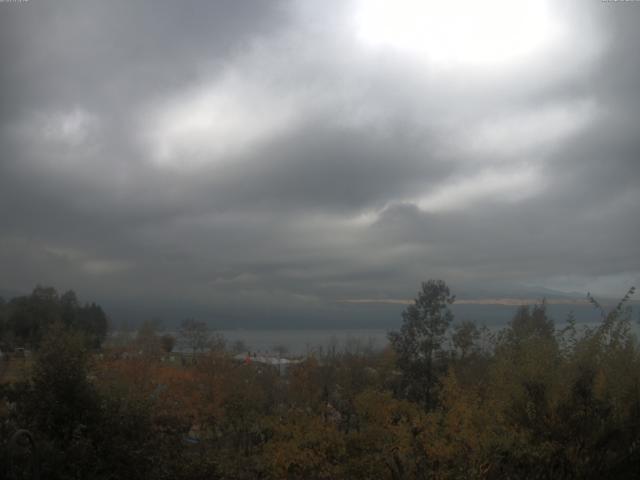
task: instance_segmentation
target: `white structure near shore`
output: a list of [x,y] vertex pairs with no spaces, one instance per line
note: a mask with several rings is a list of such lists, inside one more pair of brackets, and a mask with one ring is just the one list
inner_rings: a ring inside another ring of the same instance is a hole
[[280,375],[285,375],[291,365],[302,363],[303,359],[289,359],[276,356],[264,355],[260,355],[253,353],[255,354],[238,354],[233,357],[236,360],[248,364],[256,363],[258,364],[269,365],[277,369]]

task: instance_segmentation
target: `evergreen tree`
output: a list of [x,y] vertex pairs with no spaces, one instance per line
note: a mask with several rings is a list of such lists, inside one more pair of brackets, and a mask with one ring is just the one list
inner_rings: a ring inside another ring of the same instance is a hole
[[437,363],[440,355],[447,330],[453,319],[453,315],[449,307],[455,300],[455,296],[451,295],[449,288],[443,280],[430,280],[423,283],[416,299],[402,312],[403,323],[399,332],[389,332],[388,337],[392,346],[396,353],[398,365],[403,374],[403,385],[404,393],[410,398],[424,404],[427,408],[433,405],[434,396],[433,391],[436,380],[436,374],[439,366]]

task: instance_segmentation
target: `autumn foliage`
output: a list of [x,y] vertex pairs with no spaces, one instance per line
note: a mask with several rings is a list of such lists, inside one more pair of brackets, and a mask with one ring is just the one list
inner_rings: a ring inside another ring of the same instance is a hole
[[640,467],[640,347],[631,327],[631,313],[626,307],[627,297],[609,313],[602,309],[601,324],[583,329],[572,317],[558,329],[549,317],[544,303],[531,307],[521,307],[504,330],[491,332],[455,322],[446,309],[453,299],[442,282],[424,285],[414,306],[407,311],[400,332],[392,335],[391,345],[383,351],[360,349],[309,356],[283,374],[269,365],[235,360],[231,353],[218,349],[185,359],[160,348],[143,350],[134,342],[98,353],[88,350],[79,333],[61,324],[49,330],[39,351],[31,380],[2,385],[0,405],[0,465],[9,465],[8,438],[17,428],[29,428],[38,439],[43,472],[51,479],[89,478],[192,479],[543,479],[636,478]]

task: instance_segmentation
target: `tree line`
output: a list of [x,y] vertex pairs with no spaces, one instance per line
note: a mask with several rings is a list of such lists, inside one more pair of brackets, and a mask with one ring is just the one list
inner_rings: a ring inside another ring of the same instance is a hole
[[108,329],[108,319],[102,308],[93,302],[84,304],[80,303],[74,291],[70,290],[60,295],[53,287],[37,286],[30,295],[14,297],[7,302],[0,296],[0,349],[11,351],[16,348],[24,348],[37,349],[43,340],[49,328],[55,324],[60,323],[68,328],[82,333],[89,346],[98,349],[106,337]]
[[165,349],[142,350],[134,337],[129,345],[105,346],[97,355],[86,342],[86,333],[72,324],[54,322],[40,341],[32,373],[23,381],[3,385],[0,390],[0,465],[13,465],[6,475],[23,475],[29,471],[29,451],[10,453],[8,439],[19,429],[29,429],[36,441],[43,478],[150,479],[565,479],[636,478],[640,468],[640,346],[632,328],[632,313],[628,305],[633,289],[609,312],[590,296],[602,318],[598,326],[582,327],[573,316],[557,327],[544,304],[520,307],[506,327],[494,333],[468,322],[456,322],[449,308],[455,299],[445,282],[434,280],[423,283],[413,303],[404,310],[399,330],[389,333],[389,347],[381,351],[365,349],[331,350],[308,357],[283,376],[266,364],[239,362],[220,345],[184,364],[172,362]]

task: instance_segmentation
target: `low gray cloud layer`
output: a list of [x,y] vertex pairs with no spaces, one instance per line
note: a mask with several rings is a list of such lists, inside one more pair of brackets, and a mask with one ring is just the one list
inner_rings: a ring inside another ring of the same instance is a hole
[[[326,311],[363,317],[359,304],[343,300],[410,298],[422,279],[442,277],[460,294],[473,297],[535,294],[537,285],[565,292],[591,290],[606,296],[621,294],[640,279],[638,206],[640,202],[640,58],[640,4],[616,2],[548,3],[549,31],[536,24],[528,40],[513,8],[496,8],[467,45],[439,47],[438,37],[392,37],[393,16],[380,28],[363,2],[210,2],[31,1],[24,3],[0,3],[0,100],[2,107],[0,122],[0,289],[24,292],[40,282],[68,288],[107,304],[195,306],[205,315],[223,316],[239,323],[264,316],[266,324],[281,317],[321,321]],[[513,37],[486,40],[482,50],[484,31],[502,29]],[[412,15],[427,22],[443,13],[432,8]],[[398,3],[407,10],[417,7],[408,1]],[[520,48],[507,55],[509,43]]]

